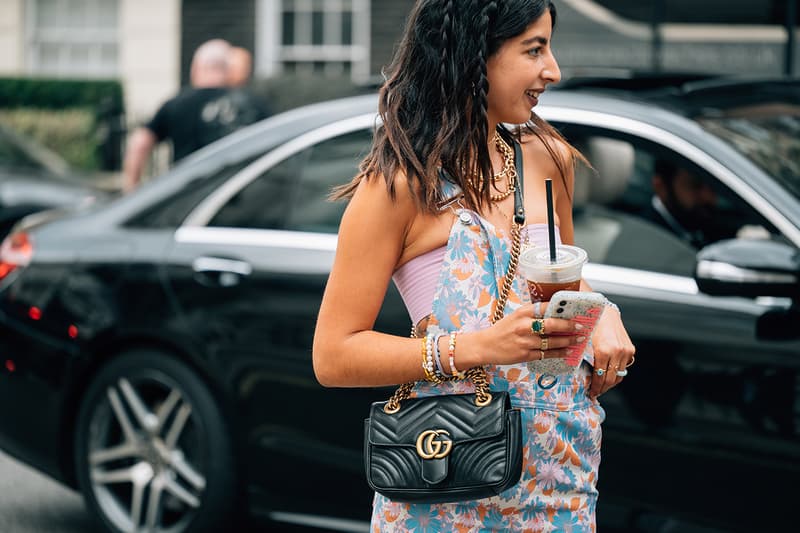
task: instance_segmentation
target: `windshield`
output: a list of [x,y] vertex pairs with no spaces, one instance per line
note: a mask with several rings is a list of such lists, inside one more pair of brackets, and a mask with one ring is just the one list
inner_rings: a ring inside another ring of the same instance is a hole
[[0,127],[0,168],[10,169],[38,173],[43,173],[62,178],[66,177],[68,170],[67,164],[57,156],[44,148],[35,144],[5,128]]
[[707,130],[726,141],[778,181],[791,193],[800,198],[800,106],[783,104],[768,104],[759,106],[742,107],[726,110],[723,116],[697,118],[698,123]]

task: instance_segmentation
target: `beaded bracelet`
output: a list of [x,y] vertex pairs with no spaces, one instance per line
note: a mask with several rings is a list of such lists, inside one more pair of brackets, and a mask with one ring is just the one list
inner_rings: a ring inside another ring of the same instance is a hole
[[434,340],[435,338],[433,334],[429,334],[422,339],[423,345],[422,351],[423,355],[423,360],[422,365],[426,380],[437,384],[443,382],[443,375],[437,372],[436,365],[434,358]]
[[458,371],[455,365],[455,356],[456,338],[457,334],[456,332],[452,332],[449,339],[448,348],[449,366],[450,364],[451,375],[456,377],[459,379],[464,379],[464,372]]
[[443,379],[448,377],[444,370],[441,360],[441,356],[439,348],[439,339],[445,335],[436,335],[433,341],[434,354],[434,358],[436,365],[437,375]]
[[428,345],[427,338],[423,337],[421,341],[422,367],[426,381],[434,381],[434,375],[432,371],[432,361],[430,365],[427,358],[427,351]]

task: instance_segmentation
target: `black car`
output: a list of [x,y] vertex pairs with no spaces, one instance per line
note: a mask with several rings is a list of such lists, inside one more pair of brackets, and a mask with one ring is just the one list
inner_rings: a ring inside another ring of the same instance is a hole
[[102,189],[92,180],[79,178],[64,160],[44,147],[0,124],[0,237],[4,237],[15,223],[28,214],[49,209],[72,209],[99,200],[103,200],[111,195],[111,191]]
[[[361,453],[362,425],[370,401],[388,397],[389,389],[333,390],[319,387],[311,367],[311,344],[317,311],[336,247],[336,231],[344,205],[325,200],[331,188],[352,178],[377,126],[375,95],[321,103],[281,114],[236,133],[192,155],[165,176],[108,205],[54,221],[26,220],[3,243],[0,255],[0,448],[83,493],[90,509],[109,531],[214,529],[233,510],[244,510],[271,523],[292,523],[343,531],[368,531],[371,497],[363,476]],[[639,91],[595,82],[546,93],[537,111],[585,152],[598,174],[583,170],[576,175],[575,214],[576,241],[591,255],[584,274],[593,287],[617,303],[637,347],[637,360],[624,384],[601,398],[607,411],[600,476],[599,524],[605,531],[771,531],[789,528],[800,467],[800,350],[798,302],[800,298],[800,83],[793,80],[758,81],[697,80]],[[639,214],[652,198],[651,177],[655,158],[669,158],[689,168],[713,187],[720,199],[720,219],[732,234],[700,250]],[[410,319],[392,287],[375,327],[379,330],[406,335]]]

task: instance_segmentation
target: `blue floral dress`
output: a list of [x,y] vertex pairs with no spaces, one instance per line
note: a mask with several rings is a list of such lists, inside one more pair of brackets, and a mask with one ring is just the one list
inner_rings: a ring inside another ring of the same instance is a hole
[[[596,486],[600,461],[601,425],[605,415],[599,404],[588,397],[591,358],[587,352],[583,362],[573,374],[555,376],[530,372],[526,364],[486,367],[492,390],[508,390],[513,405],[521,409],[522,416],[524,453],[522,477],[517,485],[495,497],[451,504],[413,504],[394,502],[379,494],[375,494],[371,527],[373,532],[579,532],[595,531]],[[477,213],[461,209],[452,228],[437,284],[428,332],[438,333],[475,331],[489,327],[493,306],[506,273],[510,256],[510,235],[481,218]],[[470,392],[474,390],[470,382],[460,381],[436,385],[426,382],[417,382],[414,393],[419,396]],[[516,276],[504,313],[508,314],[530,299],[522,277]]]

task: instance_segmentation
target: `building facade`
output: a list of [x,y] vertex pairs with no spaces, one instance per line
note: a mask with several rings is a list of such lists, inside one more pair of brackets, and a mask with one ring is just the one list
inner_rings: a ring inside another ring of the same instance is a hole
[[[25,76],[120,79],[123,83],[128,123],[142,123],[165,100],[187,82],[193,49],[206,40],[217,36],[254,51],[254,77],[261,79],[303,74],[351,80],[355,85],[376,80],[389,59],[414,0],[166,0],[0,0],[0,76]],[[714,0],[700,4],[687,0],[656,0],[652,3],[629,0],[558,0],[559,20],[553,46],[566,75],[602,68],[655,69],[777,75],[785,71],[787,28],[778,23],[781,8],[790,0],[770,0],[764,9],[753,7],[761,3]],[[708,23],[721,11],[724,6],[725,24]],[[650,12],[667,22],[657,25],[647,21]],[[798,73],[798,54],[794,54],[793,71]],[[660,4],[663,14],[652,10]]]

